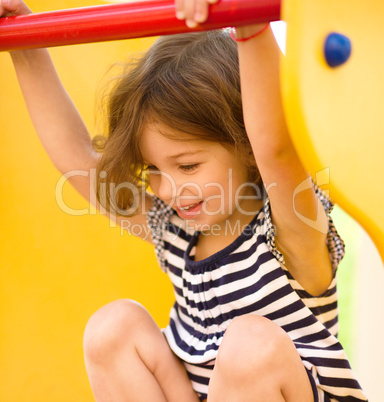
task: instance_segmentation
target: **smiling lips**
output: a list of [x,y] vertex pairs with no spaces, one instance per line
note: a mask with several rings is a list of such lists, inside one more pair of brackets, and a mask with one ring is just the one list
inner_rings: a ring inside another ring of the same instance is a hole
[[192,218],[199,214],[201,210],[203,201],[200,201],[200,202],[183,206],[185,207],[177,206],[175,207],[176,211],[180,217],[184,219],[191,218]]

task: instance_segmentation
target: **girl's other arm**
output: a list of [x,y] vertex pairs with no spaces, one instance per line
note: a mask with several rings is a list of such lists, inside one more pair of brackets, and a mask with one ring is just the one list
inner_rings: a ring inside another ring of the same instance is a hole
[[[95,167],[99,156],[93,149],[88,132],[78,112],[57,76],[54,66],[46,49],[29,50],[13,52],[11,55],[22,92],[32,121],[38,135],[52,162],[60,172],[65,173],[75,169],[88,170]],[[85,198],[89,199],[89,180],[84,176],[76,175],[69,179],[74,186]]]
[[[87,128],[73,103],[63,86],[57,74],[47,49],[34,49],[11,52],[11,56],[23,95],[32,121],[40,140],[56,168],[64,174],[74,170],[81,170],[88,172],[97,165],[99,154],[93,150],[92,143]],[[68,179],[78,192],[88,200],[95,198],[93,192],[93,183],[90,183],[90,174],[86,175],[73,175]],[[28,7],[20,0],[0,0],[0,15],[5,16],[27,14],[31,13]],[[135,224],[145,225],[145,216],[141,215],[130,218]],[[148,205],[150,205],[150,200],[145,200]],[[122,220],[117,216],[117,221]],[[147,233],[144,229],[141,233]]]
[[[65,173],[74,169],[81,169],[88,170],[96,165],[99,156],[93,149],[88,132],[76,108],[61,83],[47,50],[43,49],[30,50],[16,51],[10,53],[21,89],[32,121],[38,135],[52,162],[60,172]],[[20,0],[1,0],[1,8],[2,16],[28,14],[32,11]],[[89,198],[89,184],[83,176],[74,176],[71,181],[74,186],[84,197]]]
[[[296,193],[299,185],[310,177],[298,157],[290,138],[284,115],[280,93],[279,68],[280,51],[277,45],[271,27],[252,39],[238,43],[243,106],[245,124],[260,173],[270,198],[273,222],[276,227],[276,242],[285,259],[287,267],[298,282],[308,291],[313,294],[319,294],[326,290],[332,278],[332,270],[326,240],[328,225],[326,214],[312,188]],[[237,29],[238,38],[246,38],[261,30],[264,25],[257,25]],[[302,220],[301,215],[310,219],[315,223],[310,226]]]

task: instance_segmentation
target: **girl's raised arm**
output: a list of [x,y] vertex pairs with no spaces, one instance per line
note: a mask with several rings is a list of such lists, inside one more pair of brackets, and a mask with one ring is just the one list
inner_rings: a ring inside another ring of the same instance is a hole
[[[36,49],[11,52],[11,56],[22,92],[32,121],[38,135],[52,162],[60,172],[65,173],[74,169],[81,169],[88,170],[96,165],[99,156],[92,148],[90,137],[83,121],[63,86],[57,74],[47,49]],[[32,13],[21,0],[1,0],[1,10],[4,16],[26,14]],[[71,180],[75,187],[85,198],[89,199],[89,183],[83,176],[74,176]]]
[[[296,153],[290,138],[286,124],[280,95],[279,64],[280,52],[270,26],[265,29],[265,24],[237,28],[237,34],[240,68],[241,87],[245,125],[259,170],[270,199],[273,222],[276,228],[276,242],[279,250],[284,256],[287,267],[295,278],[309,293],[320,294],[327,289],[332,279],[332,270],[329,253],[326,244],[326,237],[328,229],[328,219],[311,185],[305,191],[299,191],[300,185],[310,179]],[[177,17],[184,20],[190,28],[206,20],[210,5],[217,0],[175,0]],[[313,224],[306,224],[311,219]],[[301,217],[307,218],[306,223]]]
[[[56,168],[64,174],[74,170],[80,170],[89,171],[96,166],[99,159],[99,154],[93,150],[92,143],[87,128],[68,94],[62,84],[57,74],[47,49],[34,49],[11,52],[11,55],[19,82],[30,116],[39,138]],[[20,0],[0,0],[0,16],[18,15],[31,13],[28,7]],[[90,182],[90,175],[69,175],[69,180],[78,192],[88,200],[95,199],[94,194],[90,194],[91,189]],[[145,216],[136,216],[128,219],[134,220],[136,224],[145,224]],[[117,216],[117,221],[121,220]]]
[[[98,154],[93,150],[88,132],[78,112],[60,81],[47,50],[43,49],[12,52],[11,55],[22,92],[32,121],[38,135],[52,162],[60,172],[65,173],[75,169],[88,170],[95,167],[98,159]],[[75,187],[85,198],[89,199],[89,181],[82,176],[73,176],[70,180]]]
[[[273,222],[276,227],[276,242],[285,259],[287,267],[298,282],[310,293],[319,294],[326,290],[332,278],[332,271],[329,254],[326,244],[326,236],[328,228],[328,220],[312,186],[304,191],[299,191],[299,185],[307,180],[309,176],[298,157],[291,141],[285,121],[280,93],[279,68],[280,52],[271,29],[263,30],[263,26],[257,25],[237,29],[237,39],[252,37],[251,39],[238,42],[242,96],[245,125],[260,173],[270,198]],[[303,216],[313,221],[314,225],[309,225],[300,218]],[[254,37],[257,32],[262,32]]]

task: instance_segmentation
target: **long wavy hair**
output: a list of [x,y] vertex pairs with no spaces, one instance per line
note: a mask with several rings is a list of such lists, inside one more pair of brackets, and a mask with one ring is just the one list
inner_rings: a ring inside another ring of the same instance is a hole
[[[170,129],[160,131],[162,134],[179,141],[195,139],[217,142],[232,148],[248,168],[250,182],[257,183],[260,178],[244,125],[241,98],[237,46],[225,30],[160,37],[149,50],[139,59],[128,64],[123,75],[119,79],[111,91],[107,105],[107,130],[105,142],[96,141],[102,154],[97,169],[96,193],[99,200],[106,209],[122,215],[131,215],[132,205],[137,203],[132,186],[139,190],[148,184],[143,173],[145,168],[140,149],[140,142],[143,129],[149,124]],[[119,191],[114,193],[110,190],[112,182]],[[135,196],[139,196],[143,191],[138,191]]]

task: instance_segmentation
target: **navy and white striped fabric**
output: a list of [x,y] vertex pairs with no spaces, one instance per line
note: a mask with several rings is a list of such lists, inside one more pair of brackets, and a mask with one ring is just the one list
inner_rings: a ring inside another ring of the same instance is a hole
[[[314,297],[307,293],[285,268],[283,256],[276,250],[268,198],[263,208],[235,241],[224,249],[204,260],[194,261],[194,250],[200,233],[191,231],[172,209],[154,196],[153,206],[148,214],[148,220],[160,265],[169,276],[173,284],[176,300],[170,314],[170,322],[164,332],[172,351],[183,360],[193,386],[202,399],[207,397],[208,384],[219,347],[226,329],[235,317],[250,313],[260,315],[272,320],[286,331],[293,341],[305,367],[312,375],[316,383],[320,401],[363,401],[367,400],[354,376],[342,347],[336,338],[338,330],[337,309],[336,276],[324,295]],[[329,217],[328,245],[335,270],[344,253],[344,246]],[[328,214],[333,206],[322,192],[315,189]]]

